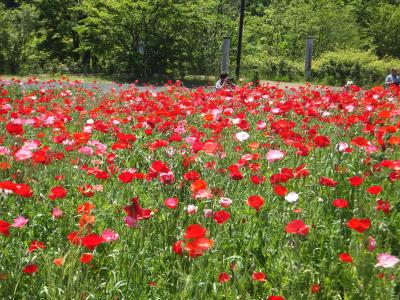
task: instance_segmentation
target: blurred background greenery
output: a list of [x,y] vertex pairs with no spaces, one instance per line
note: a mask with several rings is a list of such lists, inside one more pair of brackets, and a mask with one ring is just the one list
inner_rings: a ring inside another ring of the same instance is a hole
[[[121,82],[160,79],[182,79],[208,82],[218,75],[220,68],[222,40],[224,36],[231,36],[232,42],[230,70],[233,74],[236,51],[240,1],[230,0],[44,0],[20,1],[2,0],[0,4],[0,73],[24,75],[41,74],[88,74]],[[398,0],[253,0],[246,3],[241,76],[247,80],[263,79],[289,81],[302,81],[304,72],[305,40],[307,35],[314,35],[314,50],[313,81],[333,85],[343,85],[348,79],[363,87],[381,83],[391,67],[400,67],[400,5]]]

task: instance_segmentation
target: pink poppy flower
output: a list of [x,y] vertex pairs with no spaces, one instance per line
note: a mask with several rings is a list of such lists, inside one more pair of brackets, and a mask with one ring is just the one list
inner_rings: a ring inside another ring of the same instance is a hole
[[13,222],[12,227],[17,228],[23,228],[28,222],[30,220],[22,216],[19,216],[13,220]]
[[179,202],[178,198],[174,198],[170,197],[172,198],[168,198],[163,202],[165,206],[166,206],[171,209],[175,209],[178,206]]
[[376,246],[376,241],[373,237],[369,237],[368,244],[368,251],[372,252],[373,251],[375,250]]
[[24,148],[22,148],[16,152],[14,156],[15,156],[16,160],[20,161],[25,160],[26,160],[32,157],[33,155],[32,151],[29,151],[31,150]]
[[377,267],[389,268],[393,267],[400,262],[400,261],[398,258],[387,253],[382,253],[377,255],[377,264],[374,266]]
[[10,150],[6,147],[2,146],[0,146],[0,155],[8,155],[10,154]]
[[213,216],[213,212],[212,209],[205,208],[203,211],[203,214],[205,218],[210,218]]
[[191,215],[197,213],[197,206],[193,205],[192,206],[191,204],[187,206],[187,213]]
[[266,158],[269,163],[272,163],[276,161],[280,160],[284,158],[285,154],[279,150],[271,150],[267,152]]
[[243,132],[236,133],[236,135],[235,136],[238,141],[243,142],[249,138],[250,136],[247,132],[241,131]]
[[119,235],[115,231],[111,231],[113,230],[106,228],[102,233],[102,237],[106,243],[107,243],[118,240],[119,239]]
[[94,154],[94,150],[90,147],[86,146],[81,147],[78,151],[79,153],[90,156]]
[[55,219],[61,218],[63,216],[63,212],[59,207],[55,207],[54,209],[53,207],[52,213],[52,217]]
[[228,207],[232,204],[232,200],[228,198],[223,197],[221,198],[220,199],[219,203],[222,207],[226,208]]

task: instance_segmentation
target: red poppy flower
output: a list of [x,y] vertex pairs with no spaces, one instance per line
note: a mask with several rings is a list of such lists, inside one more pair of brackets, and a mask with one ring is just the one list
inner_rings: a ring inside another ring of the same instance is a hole
[[51,192],[48,197],[52,200],[54,201],[56,199],[61,199],[65,198],[67,194],[67,190],[63,187],[61,186],[57,186],[53,188],[52,187]]
[[347,227],[356,231],[360,233],[362,233],[367,230],[369,229],[371,223],[369,219],[362,219],[352,218],[354,219],[350,219],[347,223]]
[[352,256],[350,254],[346,253],[343,253],[339,254],[339,259],[343,262],[348,263],[352,263],[353,261]]
[[55,258],[53,261],[54,264],[58,267],[62,266],[63,265],[65,261],[64,257],[59,257],[61,258]]
[[338,185],[338,182],[333,180],[333,179],[325,177],[321,177],[319,182],[321,183],[319,184],[330,187],[334,187]]
[[253,280],[261,282],[265,282],[266,281],[266,277],[265,273],[261,272],[253,272],[252,277]]
[[333,205],[338,208],[344,208],[348,207],[349,204],[347,200],[340,198],[336,199],[332,202],[332,206]]
[[213,142],[208,142],[204,143],[204,144],[202,148],[203,151],[208,154],[211,155],[215,154],[215,152],[216,152],[218,148],[218,144]]
[[274,191],[276,195],[280,196],[284,196],[286,195],[288,191],[284,186],[278,185],[274,185]]
[[147,219],[151,217],[151,210],[142,208],[139,203],[139,199],[140,198],[136,197],[132,199],[132,204],[124,207],[124,211],[128,214],[128,216],[136,220],[138,220]]
[[282,169],[281,173],[271,175],[270,178],[270,183],[273,184],[284,183],[288,181],[294,177],[293,172],[292,174],[291,170],[285,170],[285,173]]
[[38,268],[36,264],[29,264],[24,267],[22,271],[26,274],[29,275],[33,274],[33,273],[37,272]]
[[369,145],[369,141],[365,138],[360,136],[353,138],[351,142],[354,145],[361,147],[365,147]]
[[314,293],[318,293],[320,290],[321,286],[318,284],[312,284],[311,288],[311,292]]
[[172,142],[180,142],[182,141],[182,137],[177,133],[174,132],[169,138],[169,141]]
[[278,296],[273,295],[271,296],[270,296],[266,299],[269,300],[285,300],[284,297],[277,295]]
[[200,251],[202,252],[208,250],[213,244],[213,240],[211,240],[203,236],[196,238],[190,242],[186,243],[185,248],[186,251]]
[[33,252],[38,249],[45,249],[45,246],[43,242],[40,242],[36,240],[33,240],[31,243],[31,244],[28,249],[28,252],[32,253]]
[[390,211],[390,205],[389,201],[377,200],[376,211],[382,210],[385,214],[388,214]]
[[200,190],[206,189],[207,188],[207,184],[204,180],[200,179],[196,180],[191,184],[191,189],[193,193],[195,193],[199,191]]
[[382,190],[383,190],[381,186],[372,186],[368,188],[367,191],[369,193],[375,195],[379,194]]
[[80,245],[82,241],[82,238],[80,237],[78,232],[72,232],[67,235],[67,239],[69,240],[71,244],[76,245]]
[[262,206],[264,205],[265,201],[261,196],[255,195],[253,195],[248,198],[247,203],[249,206],[255,209],[257,210],[255,211],[259,211]]
[[93,249],[104,242],[104,239],[100,236],[96,234],[90,234],[82,238],[82,245],[86,247],[90,250],[95,250]]
[[5,127],[7,131],[10,135],[20,135],[24,133],[23,126],[24,125],[20,124],[8,123]]
[[353,186],[358,186],[362,184],[363,182],[363,178],[359,176],[354,176],[348,179],[349,183]]
[[179,255],[182,255],[183,253],[182,245],[183,241],[182,240],[178,240],[180,241],[175,242],[173,246],[172,247],[173,252],[174,252]]
[[196,171],[192,170],[193,171],[189,171],[184,174],[183,177],[186,181],[192,181],[192,182],[197,180],[200,179],[200,176]]
[[227,168],[230,173],[230,177],[234,180],[241,180],[243,179],[243,175],[239,169],[238,165],[232,165]]
[[43,150],[39,150],[35,152],[34,151],[32,158],[32,160],[38,163],[40,163],[45,164],[48,159],[47,152]]
[[213,214],[213,218],[218,224],[222,224],[228,221],[230,217],[230,215],[227,211],[221,210],[219,211],[218,211]]
[[85,263],[83,264],[88,264],[92,259],[93,258],[93,254],[89,253],[84,253],[80,258],[80,262]]
[[265,182],[265,176],[261,175],[252,175],[250,179],[251,180],[253,184],[261,184]]
[[323,135],[314,137],[314,143],[315,143],[317,148],[322,148],[326,147],[330,145],[330,139],[326,136],[321,136]]
[[303,235],[307,235],[309,231],[309,227],[305,224],[303,220],[293,220],[286,226],[285,230],[287,233]]
[[90,215],[85,213],[85,214],[82,215],[79,221],[79,225],[81,229],[84,228],[90,228],[89,226],[93,225],[96,219],[93,215]]
[[25,198],[29,198],[33,196],[33,193],[29,186],[26,184],[16,184],[15,187],[15,191],[14,189],[15,194],[19,195]]
[[192,224],[187,227],[186,230],[184,237],[184,238],[188,239],[201,237],[205,235],[206,231],[206,228],[203,228],[201,225],[197,224]]
[[88,184],[86,184],[86,185],[82,187],[83,186],[79,186],[77,187],[79,191],[82,195],[86,197],[90,197],[94,196],[94,194],[92,186]]
[[218,282],[222,284],[223,283],[228,282],[231,278],[231,276],[225,272],[223,272],[219,274],[218,278]]
[[12,225],[8,222],[1,220],[0,221],[0,233],[7,237],[10,235],[9,230],[9,229],[11,226]]
[[123,183],[128,183],[132,181],[134,177],[134,174],[130,172],[126,171],[122,172],[118,177],[118,179]]
[[151,171],[155,172],[156,173],[161,173],[161,172],[165,173],[169,172],[169,169],[167,165],[161,161],[157,160],[153,162],[151,166]]
[[80,214],[90,214],[91,210],[95,208],[96,206],[89,202],[85,202],[84,204],[80,205],[77,206],[77,213]]

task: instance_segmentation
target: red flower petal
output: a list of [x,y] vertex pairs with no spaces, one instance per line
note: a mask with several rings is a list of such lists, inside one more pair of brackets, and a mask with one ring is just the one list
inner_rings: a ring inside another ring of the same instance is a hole
[[186,230],[184,237],[184,238],[188,239],[202,237],[206,232],[206,228],[204,228],[200,225],[196,224],[192,224],[187,227]]
[[285,230],[287,233],[303,235],[307,235],[309,231],[309,227],[301,220],[293,220],[286,226]]
[[350,219],[347,223],[347,227],[361,233],[369,229],[371,223],[369,219],[362,219],[352,218],[354,219]]

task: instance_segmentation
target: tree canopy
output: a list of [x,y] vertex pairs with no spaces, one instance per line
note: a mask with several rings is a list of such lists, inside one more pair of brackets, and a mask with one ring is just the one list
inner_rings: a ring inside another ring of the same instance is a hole
[[[181,76],[188,74],[216,74],[219,70],[222,40],[225,35],[232,38],[232,63],[236,53],[240,1],[229,0],[45,0],[19,1],[3,0],[0,4],[0,71],[5,73],[69,71],[74,72],[129,73],[136,77],[150,77],[157,73]],[[400,1],[378,0],[253,0],[246,2],[246,10],[242,56],[244,65],[260,61],[266,56],[284,58],[290,61],[301,61],[304,56],[305,39],[307,35],[314,35],[314,53],[317,58],[327,52],[347,49],[372,52],[380,58],[389,57],[400,58]]]

